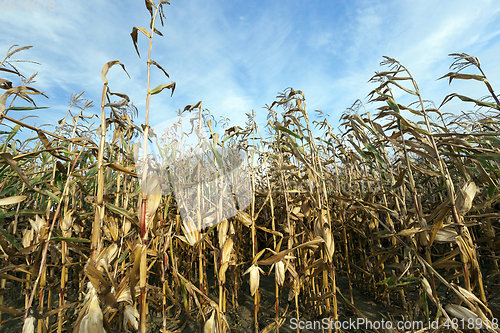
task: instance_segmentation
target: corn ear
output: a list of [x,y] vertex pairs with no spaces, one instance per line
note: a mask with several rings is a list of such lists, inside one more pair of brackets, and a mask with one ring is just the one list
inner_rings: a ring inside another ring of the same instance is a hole
[[128,331],[129,333],[129,325],[136,330],[139,328],[139,324],[138,319],[139,321],[139,313],[135,307],[131,305],[126,305],[125,310],[123,316],[123,325],[127,333]]
[[456,203],[457,212],[460,216],[464,216],[472,208],[472,204],[477,191],[477,187],[475,183],[469,180],[460,190],[457,196]]
[[260,273],[264,273],[261,268],[254,264],[248,269],[247,270],[243,275],[250,273],[250,291],[252,296],[254,296],[259,287],[260,275]]

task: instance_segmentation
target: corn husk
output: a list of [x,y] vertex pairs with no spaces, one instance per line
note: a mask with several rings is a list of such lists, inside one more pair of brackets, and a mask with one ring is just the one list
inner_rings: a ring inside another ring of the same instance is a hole
[[427,279],[423,276],[421,278],[421,284],[423,288],[428,295],[432,296],[432,289]]
[[460,190],[457,195],[456,204],[457,211],[460,216],[464,216],[472,208],[472,204],[477,191],[477,187],[475,183],[469,180]]
[[230,263],[231,255],[234,244],[233,239],[230,237],[226,239],[226,240],[223,247],[221,257],[221,267],[219,271],[219,279],[224,283],[226,278],[225,275]]
[[85,304],[80,313],[79,318],[80,324],[75,327],[73,333],[104,333],[105,331],[103,327],[103,315],[100,307],[98,298],[97,293],[94,287],[91,282],[88,282],[87,285],[88,292],[85,298]]
[[228,219],[225,219],[219,223],[218,228],[218,232],[219,248],[223,248],[223,246],[227,238],[227,235],[229,224],[227,220]]
[[34,220],[30,219],[29,221],[36,236],[35,238],[35,242],[42,241],[43,241],[47,238],[48,234],[48,229],[47,224],[44,218],[39,216],[40,215],[36,215]]
[[72,226],[75,219],[73,216],[73,210],[68,210],[64,216],[60,223],[60,227],[62,231],[63,237],[71,237],[72,230]]
[[34,333],[35,318],[31,316],[30,316],[28,317],[27,317],[23,325],[22,333]]
[[111,266],[112,261],[115,259],[118,253],[118,247],[116,243],[112,243],[112,244],[103,251],[102,251],[97,260],[97,267],[103,270],[108,270]]
[[474,321],[479,318],[475,313],[468,309],[462,306],[454,304],[450,304],[446,305],[445,310],[450,314],[460,319],[464,319],[466,322],[470,319]]
[[192,246],[196,244],[199,239],[201,238],[201,234],[195,225],[191,218],[188,218],[184,220],[183,221],[182,229],[184,236],[183,236],[178,237],[182,240]]
[[218,332],[217,327],[217,321],[215,317],[215,315],[216,311],[214,310],[211,315],[209,319],[205,322],[203,330],[203,333],[214,333]]
[[250,290],[252,297],[256,293],[259,287],[260,275],[260,273],[264,273],[262,269],[256,265],[254,263],[243,275],[250,273]]
[[249,228],[253,223],[253,221],[250,215],[247,213],[243,211],[238,211],[237,219],[246,227]]
[[285,263],[282,261],[280,261],[274,264],[275,272],[275,280],[278,285],[283,286],[283,285],[285,278]]
[[443,229],[438,230],[434,239],[434,242],[439,243],[447,243],[454,242],[457,236],[458,235],[456,231],[451,229],[447,229],[443,228]]
[[129,333],[129,327],[131,327],[137,330],[139,326],[139,313],[135,307],[131,305],[126,305],[125,310],[123,316],[123,325],[127,333],[128,331]]
[[30,246],[34,238],[34,230],[32,229],[25,229],[23,232],[22,244],[24,248],[26,248]]
[[328,263],[332,261],[335,248],[335,244],[331,229],[328,223],[325,215],[322,215],[320,219],[319,218],[315,224],[315,234],[323,239],[325,243],[325,249]]

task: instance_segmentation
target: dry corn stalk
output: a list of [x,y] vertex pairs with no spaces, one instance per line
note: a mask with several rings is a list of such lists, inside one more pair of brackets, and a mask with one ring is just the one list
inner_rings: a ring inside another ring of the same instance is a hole
[[[103,101],[102,108],[109,108],[111,117],[101,116],[100,140],[108,129],[115,128],[112,142],[97,143],[78,125],[79,138],[62,129],[56,134],[35,128],[40,144],[36,150],[23,145],[22,140],[14,139],[20,127],[31,128],[26,124],[4,115],[9,111],[5,97],[26,98],[32,90],[19,87],[0,98],[1,121],[9,121],[17,126],[0,140],[2,166],[0,213],[6,227],[0,234],[0,246],[8,263],[1,272],[24,281],[10,279],[12,284],[20,283],[34,295],[38,294],[40,309],[50,311],[50,292],[44,299],[45,277],[49,278],[62,290],[61,301],[70,292],[82,307],[74,324],[77,331],[86,331],[96,323],[99,331],[101,304],[126,303],[109,307],[105,315],[111,329],[145,329],[149,304],[161,298],[165,320],[200,315],[202,301],[213,309],[203,329],[212,333],[217,326],[228,328],[224,316],[227,286],[238,288],[241,264],[250,261],[250,292],[254,297],[257,313],[259,282],[262,265],[274,265],[276,300],[283,289],[287,270],[293,284],[290,295],[296,302],[286,309],[276,308],[276,326],[267,326],[264,331],[278,329],[291,310],[304,318],[303,309],[336,316],[336,272],[347,272],[353,283],[385,301],[403,307],[410,317],[438,315],[436,309],[427,307],[427,299],[433,300],[439,310],[443,295],[436,295],[436,281],[452,286],[455,293],[468,308],[449,305],[449,313],[487,323],[492,314],[486,305],[481,270],[492,262],[492,273],[485,281],[492,283],[498,275],[495,234],[497,228],[499,163],[494,157],[500,152],[499,140],[492,133],[500,132],[499,115],[466,113],[447,123],[439,110],[424,106],[417,85],[406,69],[393,59],[386,58],[384,63],[392,68],[373,76],[381,84],[372,94],[372,101],[384,102],[373,120],[369,114],[351,110],[343,115],[345,132],[336,136],[325,119],[314,124],[329,130],[319,139],[312,135],[302,92],[289,89],[269,108],[271,141],[258,143],[254,138],[258,127],[251,114],[246,130],[235,126],[222,136],[213,131],[213,149],[229,144],[245,146],[255,159],[250,168],[254,196],[250,209],[224,221],[218,226],[218,235],[202,228],[201,220],[213,222],[215,214],[194,214],[180,222],[179,203],[172,196],[163,203],[158,193],[158,176],[150,175],[143,184],[147,191],[141,194],[130,161],[131,141],[137,131],[127,113],[118,107],[122,102]],[[64,217],[55,217],[56,229],[49,243],[45,219],[35,216],[30,224],[22,218],[41,210],[53,215],[53,205],[62,196]],[[211,255],[216,265],[220,294],[219,305],[206,295],[212,286],[204,278],[204,268]],[[49,270],[41,272],[41,290],[32,281],[38,270],[28,272],[26,264],[37,268],[41,262],[38,242],[48,245]],[[84,300],[77,292],[86,279],[76,268],[90,257],[95,260],[85,271],[100,295],[91,297],[90,287]],[[420,110],[397,103],[390,87],[397,87],[419,98]],[[257,263],[257,240],[265,242],[275,256]],[[110,62],[103,69],[103,97],[116,96],[128,100],[123,94],[109,92],[105,72],[119,62]],[[151,22],[151,32],[135,27],[132,37],[136,45],[138,31],[149,38],[158,33]],[[466,76],[450,73],[449,79],[477,79],[490,85],[484,75]],[[161,292],[157,292],[157,279],[148,279],[148,272],[161,272]],[[500,104],[468,99],[478,105],[499,110]],[[151,0],[146,0],[146,6],[152,15],[162,9]],[[34,331],[33,316],[29,314],[22,330]],[[458,55],[460,61],[479,66],[472,56]],[[425,293],[412,293],[413,284],[419,281]],[[148,85],[147,104],[151,96],[169,85],[150,90]],[[75,160],[73,144],[85,158],[80,162]],[[72,184],[70,193],[61,190],[64,180]],[[146,143],[150,129],[147,118],[143,130]],[[424,121],[416,122],[406,118],[407,111]],[[150,65],[165,71],[148,56],[148,79]],[[300,292],[322,296],[299,299]],[[73,312],[61,310],[60,323]],[[436,113],[436,122],[430,123],[427,112]],[[140,313],[136,309],[136,296],[141,293]],[[280,120],[275,104],[285,109]],[[463,178],[469,181],[454,196]],[[251,237],[246,237],[243,226],[251,228]],[[208,115],[199,104],[200,119]],[[93,220],[94,227],[90,248],[88,242]],[[137,218],[127,208],[137,206]],[[235,196],[241,184],[232,184]],[[68,168],[72,163],[79,163],[75,171]],[[283,240],[287,243],[286,250],[279,250]],[[335,250],[335,241],[346,245]],[[402,284],[394,286],[394,274]],[[201,289],[193,287],[198,277]],[[198,200],[207,193],[200,190]],[[312,245],[315,235],[321,240]],[[479,256],[486,251],[493,256]],[[0,82],[6,88],[10,82]]]

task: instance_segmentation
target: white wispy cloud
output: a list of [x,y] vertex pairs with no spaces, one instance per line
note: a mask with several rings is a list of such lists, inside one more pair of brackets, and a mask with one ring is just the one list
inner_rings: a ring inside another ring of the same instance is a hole
[[[279,1],[260,2],[191,0],[187,1],[172,1],[172,6],[167,6],[165,27],[159,27],[165,37],[155,35],[152,56],[171,76],[167,79],[157,68],[152,68],[151,87],[174,80],[177,84],[173,97],[166,91],[152,97],[150,123],[154,124],[175,116],[177,110],[200,100],[216,117],[230,118],[232,125],[243,125],[246,119],[245,113],[255,110],[260,124],[266,124],[264,105],[272,103],[277,93],[290,86],[305,92],[308,110],[321,109],[330,114],[334,124],[344,110],[359,98],[363,99],[374,86],[366,83],[373,73],[381,69],[378,65],[384,55],[394,57],[409,69],[418,82],[423,96],[439,104],[446,94],[457,90],[476,98],[485,94],[484,87],[475,82],[454,82],[451,87],[443,80],[435,80],[446,73],[452,60],[446,54],[454,52],[466,52],[479,56],[492,83],[500,82],[497,54],[500,28],[499,11],[494,1],[431,1],[407,2],[393,1],[377,2],[362,0],[347,2],[316,1],[312,2],[292,1],[286,4]],[[39,71],[36,85],[52,98],[43,105],[52,105],[52,110],[43,114],[43,121],[54,123],[65,114],[70,93],[86,92],[85,97],[93,100],[96,107],[92,112],[99,112],[102,83],[99,72],[106,61],[119,60],[124,63],[131,79],[119,68],[112,68],[108,75],[110,90],[128,94],[140,112],[138,124],[145,118],[147,39],[139,33],[140,60],[136,55],[130,35],[133,26],[149,27],[149,15],[141,1],[104,2],[91,0],[84,2],[56,2],[55,11],[7,11],[0,16],[3,33],[1,46],[4,51],[12,44],[31,45],[35,48],[18,55],[27,59],[41,62],[42,66],[26,65],[27,75]],[[395,96],[405,102],[412,99],[398,92]],[[450,104],[449,110],[464,107],[459,102]]]

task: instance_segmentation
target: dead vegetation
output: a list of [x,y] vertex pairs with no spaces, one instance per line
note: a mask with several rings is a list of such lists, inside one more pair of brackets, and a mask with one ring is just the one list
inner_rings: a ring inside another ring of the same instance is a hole
[[[237,331],[227,319],[227,312],[238,307],[239,294],[250,292],[254,299],[254,330],[267,333],[286,328],[291,317],[307,320],[329,316],[337,320],[343,310],[355,317],[364,316],[352,294],[355,287],[381,301],[389,311],[382,313],[389,320],[439,321],[441,327],[425,331],[458,331],[462,328],[445,327],[446,319],[459,318],[491,332],[498,332],[497,311],[490,305],[498,296],[498,244],[500,129],[498,115],[500,104],[476,57],[453,53],[452,71],[441,78],[483,81],[490,98],[476,99],[457,94],[444,97],[443,105],[455,97],[478,108],[459,115],[445,114],[423,98],[409,71],[395,59],[385,57],[382,70],[370,80],[378,86],[368,95],[377,108],[373,117],[358,101],[342,115],[342,128],[332,129],[325,115],[319,111],[316,120],[310,120],[303,92],[288,88],[268,107],[268,123],[263,136],[251,112],[244,127],[232,127],[219,136],[207,110],[199,103],[188,106],[179,114],[190,114],[192,124],[209,127],[211,136],[205,147],[213,152],[211,164],[218,163],[216,149],[243,149],[249,161],[248,172],[252,196],[248,207],[212,226],[202,226],[201,206],[187,218],[182,218],[177,196],[140,177],[134,158],[133,142],[154,140],[148,121],[150,97],[166,89],[175,90],[174,82],[151,89],[149,83],[151,65],[167,76],[167,72],[151,58],[152,37],[161,34],[155,27],[157,17],[163,20],[163,7],[169,1],[145,1],[151,16],[151,30],[134,26],[131,36],[137,51],[138,31],[149,40],[146,119],[140,128],[132,122],[137,113],[126,94],[111,91],[105,74],[115,65],[125,66],[117,61],[107,63],[102,70],[101,124],[96,133],[88,127],[84,112],[93,105],[80,95],[72,96],[68,112],[54,132],[32,127],[18,118],[16,111],[42,109],[35,104],[43,94],[34,87],[34,76],[26,79],[14,64],[17,53],[30,47],[12,47],[0,65],[0,75],[16,78],[20,83],[0,77],[0,122],[10,130],[1,132],[0,189],[0,243],[3,265],[0,271],[1,291],[11,290],[22,304],[0,294],[1,330],[23,320],[23,332],[98,332],[145,331],[182,332],[191,321],[197,321],[204,332]],[[276,318],[273,323],[259,330],[260,303],[259,280],[262,274],[275,276],[275,305],[267,310]],[[416,102],[407,106],[396,102],[392,89],[400,89],[413,96]],[[20,128],[32,130],[37,136],[26,141],[18,140]],[[199,178],[207,170],[188,158],[184,166],[193,166]],[[348,276],[349,290],[338,289],[337,277]],[[222,201],[203,208],[205,212],[221,211]],[[207,197],[207,188],[197,187],[196,198]],[[177,177],[186,180],[192,170],[186,167]],[[476,68],[481,74],[463,74],[465,68]],[[30,103],[32,107],[15,107],[20,99]],[[231,184],[236,194],[244,184]],[[242,289],[245,279],[251,288]],[[283,293],[289,302],[280,301]]]

